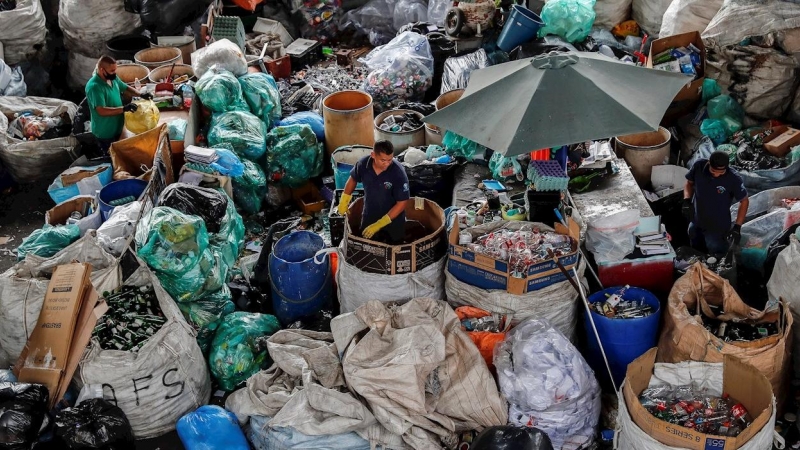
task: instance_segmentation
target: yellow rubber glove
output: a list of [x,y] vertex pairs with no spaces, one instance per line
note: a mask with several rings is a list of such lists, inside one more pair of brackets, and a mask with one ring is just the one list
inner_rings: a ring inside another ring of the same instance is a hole
[[343,193],[340,199],[337,209],[338,214],[343,216],[346,215],[350,203],[353,195],[349,194]]
[[381,219],[369,226],[364,230],[363,235],[364,238],[370,239],[383,228],[391,223],[392,219],[388,215],[384,215]]

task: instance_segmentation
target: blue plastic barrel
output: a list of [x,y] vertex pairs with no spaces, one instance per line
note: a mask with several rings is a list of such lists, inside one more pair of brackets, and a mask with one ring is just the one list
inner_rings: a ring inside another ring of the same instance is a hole
[[269,271],[274,314],[284,326],[304,317],[311,316],[330,304],[332,295],[332,279],[329,254],[316,256],[324,247],[323,239],[317,234],[303,230],[290,233],[279,240],[275,245],[269,259]]
[[121,180],[110,183],[105,186],[100,190],[99,199],[99,209],[102,215],[103,221],[107,220],[113,211],[115,207],[109,204],[110,202],[131,196],[135,197],[138,200],[147,187],[148,182],[140,179],[129,179],[125,180]]
[[[623,296],[623,300],[629,301],[634,300],[643,301],[654,308],[654,313],[643,318],[621,319],[614,319],[608,318],[592,310],[592,317],[603,345],[616,386],[619,388],[625,377],[628,364],[651,348],[657,345],[657,340],[661,310],[659,300],[650,292],[644,289],[633,287],[629,287]],[[584,310],[584,326],[587,336],[587,345],[586,360],[593,369],[598,379],[604,383],[608,383],[608,373],[598,344],[587,315]],[[590,303],[604,302],[607,294],[611,295],[619,291],[623,287],[611,287],[590,295],[588,299]]]
[[[360,159],[371,154],[372,148],[368,146],[358,145],[348,145],[337,148],[331,155],[331,162],[334,172],[336,189],[344,189],[349,177],[351,170]],[[358,183],[357,189],[363,189],[362,184]]]
[[497,41],[497,46],[505,52],[510,52],[518,46],[535,39],[539,29],[544,24],[542,20],[539,16],[529,9],[519,5],[513,5],[512,9]]

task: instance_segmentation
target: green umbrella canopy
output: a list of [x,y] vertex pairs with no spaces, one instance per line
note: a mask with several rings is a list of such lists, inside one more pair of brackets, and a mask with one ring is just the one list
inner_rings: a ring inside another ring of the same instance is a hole
[[623,135],[657,130],[662,117],[677,93],[692,80],[687,75],[639,67],[617,61],[599,54],[570,52],[544,55],[497,65],[471,73],[468,86],[460,100],[426,117],[424,122],[447,129],[508,156],[523,154],[534,150]]

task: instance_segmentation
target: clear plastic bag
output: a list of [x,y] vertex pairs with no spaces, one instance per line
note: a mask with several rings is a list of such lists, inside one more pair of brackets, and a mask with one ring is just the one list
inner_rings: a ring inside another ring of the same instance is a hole
[[232,390],[260,370],[267,368],[271,363],[267,349],[267,338],[280,329],[280,324],[275,316],[264,314],[240,312],[234,312],[224,318],[214,338],[209,359],[209,363],[212,373],[219,383],[221,388],[228,391]]
[[213,147],[225,143],[230,144],[236,154],[241,157],[254,161],[260,158],[266,150],[265,140],[266,132],[265,124],[259,118],[248,112],[242,111],[232,111],[215,115],[212,118],[211,125],[208,135],[209,146]]
[[445,61],[442,79],[441,94],[455,89],[462,89],[466,88],[472,72],[479,69],[485,68],[491,66],[485,49],[480,49],[474,52],[459,56],[450,57]]
[[572,43],[580,42],[586,39],[590,32],[595,20],[596,15],[594,10],[595,0],[551,0],[547,2],[542,10],[541,16],[542,20],[545,24],[539,31],[539,36],[542,37],[551,34],[557,35]]
[[233,179],[233,192],[236,205],[248,214],[256,214],[261,210],[262,202],[267,189],[267,182],[265,174],[259,165],[250,161],[244,160],[245,169],[243,175]]
[[188,126],[188,122],[183,119],[176,119],[168,122],[168,132],[170,140],[183,141],[185,137],[185,132]]
[[371,0],[359,8],[348,12],[346,17],[344,25],[351,24],[360,33],[369,36],[369,40],[372,45],[376,47],[383,45],[390,41],[397,34],[393,22],[393,2],[389,0]]
[[429,0],[428,2],[427,21],[432,24],[439,26],[444,26],[444,23],[447,11],[453,3],[449,0]]
[[586,238],[586,246],[594,255],[597,262],[619,261],[634,251],[636,240],[634,232],[639,223],[640,210],[625,210],[588,223]]
[[240,214],[236,211],[236,207],[233,201],[225,194],[222,189],[217,190],[228,198],[226,212],[220,228],[219,232],[210,234],[209,239],[209,248],[220,256],[221,262],[228,268],[233,267],[237,260],[244,243],[245,229],[244,223]]
[[177,422],[176,429],[182,443],[186,450],[207,450],[211,449],[242,450],[250,450],[249,445],[235,415],[216,405],[204,405],[182,417]]
[[504,181],[508,179],[515,179],[518,175],[522,173],[522,167],[515,157],[506,157],[502,154],[498,152],[495,152],[490,159],[489,163],[489,167],[495,180]]
[[104,222],[96,231],[97,241],[106,251],[115,256],[119,257],[126,250],[129,239],[135,231],[137,222],[139,218],[141,210],[141,202],[135,201],[128,204],[114,208],[109,219]]
[[277,121],[281,119],[282,115],[280,96],[277,86],[272,76],[261,72],[244,75],[238,79],[244,99],[253,114],[262,119],[266,125],[268,129]]
[[593,439],[600,413],[600,389],[593,372],[576,348],[557,330],[545,320],[528,319],[521,323],[507,334],[505,340],[495,348],[494,359],[500,390],[509,403],[509,424],[524,427],[532,422],[549,436],[554,448],[578,448]]
[[197,263],[186,272],[182,274],[173,274],[156,270],[157,276],[163,287],[177,302],[195,302],[221,289],[225,284],[228,268],[221,260],[221,255],[208,248],[201,254]]
[[208,247],[209,239],[205,224],[200,217],[186,214],[172,208],[159,206],[152,209],[145,214],[137,227],[135,239],[138,250],[137,254],[152,268],[158,272],[168,274],[172,276],[181,276],[196,266],[201,256]]
[[136,112],[124,112],[124,118],[125,128],[135,134],[140,134],[153,129],[157,126],[160,118],[160,113],[158,108],[152,100],[138,100],[133,102],[137,107]]
[[54,255],[80,238],[80,228],[76,225],[55,226],[45,225],[41,228],[34,231],[22,241],[21,245],[17,249],[17,255],[18,261],[23,261],[28,254],[35,255],[46,258]]
[[266,140],[268,149],[266,161],[266,175],[271,180],[277,180],[280,184],[290,187],[299,187],[311,178],[320,174],[322,170],[323,148],[309,125],[293,125],[282,127],[276,127],[268,133]]
[[425,36],[412,32],[404,32],[385,45],[374,49],[360,61],[371,70],[364,82],[363,90],[372,96],[379,109],[388,109],[406,100],[415,101],[421,100],[427,90],[432,85],[433,71],[433,58],[429,44]]
[[178,306],[186,319],[191,324],[197,329],[197,342],[204,354],[207,354],[212,342],[217,329],[223,318],[229,314],[235,311],[235,306],[231,300],[231,293],[226,284],[218,291],[210,294],[201,299],[191,302],[179,303]]
[[195,86],[195,90],[198,97],[204,105],[213,112],[240,111],[249,111],[248,107],[243,98],[241,85],[232,72],[215,67],[213,67],[201,77]]
[[237,77],[247,73],[247,61],[241,49],[235,44],[226,38],[215,42],[210,45],[200,49],[192,54],[192,65],[194,73],[197,77],[202,78],[211,67],[216,66],[220,69],[227,70]]
[[399,0],[394,4],[393,17],[393,27],[397,30],[406,25],[412,23],[427,22],[428,18],[428,5],[426,1],[422,0]]

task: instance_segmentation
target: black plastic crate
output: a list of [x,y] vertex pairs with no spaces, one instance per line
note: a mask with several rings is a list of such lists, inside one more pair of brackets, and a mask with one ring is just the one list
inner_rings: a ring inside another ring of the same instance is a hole
[[[329,216],[329,224],[331,240],[331,247],[338,247],[344,237],[345,229],[345,217],[337,214],[337,207],[343,193],[343,189],[337,189],[334,193],[334,201],[330,209]],[[352,195],[351,203],[364,195],[363,190],[355,190]]]
[[551,191],[541,192],[528,189],[525,194],[527,212],[529,221],[543,223],[551,226],[558,220],[554,210],[560,206],[562,201],[562,192],[558,191]]
[[302,70],[307,66],[311,66],[323,59],[323,47],[320,41],[305,39],[297,39],[290,44],[286,49],[286,53],[290,56],[292,70]]

